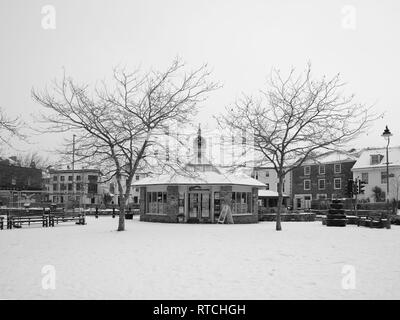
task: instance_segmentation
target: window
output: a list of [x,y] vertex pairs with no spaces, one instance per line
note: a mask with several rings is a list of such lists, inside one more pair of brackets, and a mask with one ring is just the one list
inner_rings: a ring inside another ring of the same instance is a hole
[[367,184],[368,184],[368,177],[369,179],[368,173],[362,173],[362,176],[361,181]]
[[81,190],[81,183],[77,183],[76,186],[76,190],[79,191]]
[[68,181],[73,181],[73,176],[68,176]]
[[258,171],[254,171],[254,178],[258,180],[259,176]]
[[250,213],[252,212],[251,207],[251,201],[252,197],[250,196],[253,195],[249,192],[232,192],[232,213],[235,214],[243,214]]
[[88,183],[88,193],[96,194],[98,191],[98,187],[97,183]]
[[335,174],[340,173],[341,173],[341,164],[335,164],[334,167],[334,172]]
[[266,190],[269,190],[270,189],[269,184],[270,183],[266,183]]
[[58,181],[58,178],[55,174],[53,177],[53,181]]
[[72,184],[68,184],[68,191],[72,191],[73,189],[72,185],[73,186]]
[[77,181],[81,181],[81,176],[79,175],[77,175],[76,178]]
[[386,184],[387,182],[387,177],[386,172],[382,171],[381,174],[381,184]]
[[325,194],[317,194],[317,199],[320,200],[326,200],[327,199],[327,195]]
[[147,213],[152,214],[166,214],[167,194],[166,192],[147,192],[147,197],[146,195],[147,203]]
[[11,180],[11,184],[14,185],[16,185],[16,177],[14,176],[12,176]]
[[267,169],[265,175],[267,177],[269,177],[269,171]]
[[57,191],[58,189],[58,184],[54,183],[56,184],[53,184],[53,191]]
[[318,189],[320,190],[324,190],[325,188],[326,183],[325,179],[319,179],[318,182]]
[[304,190],[310,190],[311,188],[311,180],[304,180]]
[[90,183],[97,183],[98,180],[98,176],[94,175],[88,175],[88,179]]
[[319,173],[320,175],[324,175],[325,173],[325,165],[320,165],[319,168]]
[[341,178],[335,178],[334,181],[334,189],[341,189]]
[[136,180],[139,180],[140,178],[140,176],[138,175],[136,175]]
[[136,196],[134,196],[133,200],[134,204],[137,204],[138,202],[138,197]]
[[60,181],[65,181],[65,176],[60,176]]
[[376,155],[371,155],[370,158],[370,163],[371,165],[375,165],[380,164],[383,158],[383,156],[379,154],[374,154]]
[[115,187],[114,183],[110,183],[109,192],[112,194],[116,193],[115,192]]
[[60,190],[62,191],[66,190],[66,185],[64,184],[60,184]]
[[309,166],[305,166],[304,169],[304,175],[306,175],[306,176],[310,175],[311,169],[311,167]]

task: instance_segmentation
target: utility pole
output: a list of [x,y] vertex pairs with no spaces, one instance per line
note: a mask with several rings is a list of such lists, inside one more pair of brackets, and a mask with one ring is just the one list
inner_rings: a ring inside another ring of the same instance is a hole
[[75,139],[76,135],[74,133],[73,136],[73,146],[72,163],[72,194],[73,198],[72,207],[73,213],[75,213]]
[[382,137],[384,137],[387,142],[386,149],[386,183],[387,187],[386,194],[387,216],[388,219],[390,219],[390,210],[389,205],[390,207],[389,196],[389,150],[390,138],[392,135],[392,134],[388,128],[388,126],[387,125],[382,135]]

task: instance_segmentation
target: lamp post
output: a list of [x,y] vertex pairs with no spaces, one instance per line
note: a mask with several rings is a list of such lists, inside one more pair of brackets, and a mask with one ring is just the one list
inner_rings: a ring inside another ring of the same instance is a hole
[[387,210],[387,218],[389,219],[389,176],[389,152],[388,150],[390,142],[390,138],[392,135],[392,134],[388,128],[387,124],[386,127],[382,135],[387,142],[386,149],[386,178],[387,188],[386,192]]

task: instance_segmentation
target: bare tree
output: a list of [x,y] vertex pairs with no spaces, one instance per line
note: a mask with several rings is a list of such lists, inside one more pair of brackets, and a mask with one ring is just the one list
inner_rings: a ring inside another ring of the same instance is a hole
[[0,106],[0,142],[9,146],[10,146],[9,138],[11,137],[15,137],[22,138],[23,136],[20,131],[21,127],[21,122],[19,118],[11,118],[7,116],[4,112]]
[[[47,130],[51,132],[64,132],[73,131],[76,136],[77,161],[89,161],[100,164],[105,170],[104,174],[116,178],[120,200],[120,208],[118,231],[125,230],[125,212],[126,202],[130,194],[132,180],[138,170],[145,168],[149,164],[153,164],[160,159],[152,155],[151,148],[156,143],[154,137],[163,134],[172,122],[185,123],[197,112],[198,103],[204,100],[209,92],[217,88],[217,85],[209,81],[210,72],[205,65],[189,72],[185,72],[183,63],[177,58],[165,72],[153,71],[142,74],[138,71],[129,73],[124,70],[114,70],[113,77],[114,88],[104,83],[101,87],[95,88],[94,93],[90,93],[88,85],[78,85],[71,79],[63,78],[60,84],[56,82],[52,93],[32,91],[33,98],[50,112],[41,114],[41,120],[47,124]],[[126,182],[126,187],[122,186],[124,177]]]
[[342,91],[344,85],[338,74],[330,79],[323,77],[319,79],[311,77],[311,65],[309,64],[304,72],[297,76],[293,68],[287,77],[282,77],[280,70],[273,69],[269,81],[266,91],[261,91],[258,97],[254,97],[245,95],[235,103],[233,107],[226,108],[226,113],[218,119],[221,126],[229,127],[236,131],[246,129],[254,134],[249,147],[254,148],[256,154],[262,155],[255,162],[261,165],[267,163],[272,164],[277,174],[278,180],[278,206],[276,224],[276,230],[281,230],[281,211],[283,196],[283,184],[285,175],[303,164],[305,160],[325,151],[342,148],[366,129],[369,123],[376,118],[371,113],[371,108],[354,102],[354,95],[346,96]]
[[26,167],[33,167],[41,169],[45,169],[46,168],[50,165],[50,161],[48,157],[44,156],[39,153],[35,151],[33,152],[21,153],[16,156],[17,160],[20,164],[21,166]]

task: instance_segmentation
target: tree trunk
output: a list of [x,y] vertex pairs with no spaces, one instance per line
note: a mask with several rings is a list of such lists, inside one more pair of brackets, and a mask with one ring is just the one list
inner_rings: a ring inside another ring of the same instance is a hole
[[283,179],[282,174],[279,175],[278,190],[278,205],[276,219],[276,231],[280,231],[282,230],[281,223],[281,216],[283,197]]
[[120,196],[119,216],[119,220],[118,227],[117,231],[124,231],[125,229],[125,206],[126,200],[124,194],[123,194],[121,195]]
[[126,198],[125,198],[122,186],[121,180],[121,176],[118,174],[117,175],[117,179],[119,194],[120,201],[119,202],[119,220],[118,227],[117,231],[124,231],[125,229],[125,208]]

